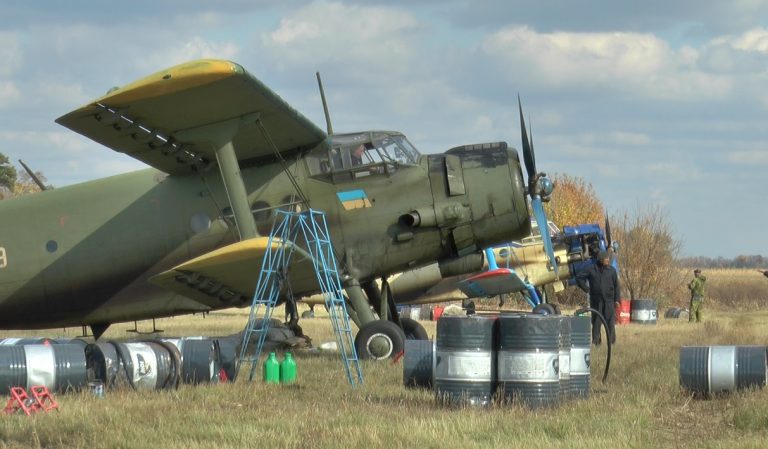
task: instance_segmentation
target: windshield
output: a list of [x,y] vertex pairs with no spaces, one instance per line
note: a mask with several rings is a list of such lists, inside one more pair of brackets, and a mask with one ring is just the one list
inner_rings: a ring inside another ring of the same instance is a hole
[[373,174],[393,173],[401,165],[416,165],[420,154],[402,134],[389,132],[366,132],[368,133],[345,134],[332,136],[332,146],[329,152],[321,148],[311,152],[308,161],[312,175],[316,175],[329,172],[350,171],[354,173],[354,177],[367,176]]

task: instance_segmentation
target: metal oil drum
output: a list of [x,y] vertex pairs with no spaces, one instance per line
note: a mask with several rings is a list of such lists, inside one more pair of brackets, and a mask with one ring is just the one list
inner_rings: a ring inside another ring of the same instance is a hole
[[181,355],[181,381],[186,384],[194,384],[214,382],[218,380],[219,362],[217,355],[215,340],[205,337],[183,337],[185,338],[165,339],[161,340],[173,344],[179,351]]
[[10,387],[22,387],[26,389],[33,386],[44,386],[53,392],[63,392],[82,389],[86,384],[86,363],[84,351],[81,346],[74,344],[61,344],[57,345],[43,344],[29,344],[25,345],[0,346],[0,391],[7,393]]
[[93,379],[102,382],[109,389],[128,387],[138,390],[157,390],[177,387],[180,376],[180,355],[176,347],[168,343],[156,342],[133,342],[129,343],[109,342],[100,342],[89,345],[86,349],[88,369],[93,373]]
[[589,315],[571,316],[571,343],[570,366],[571,395],[574,397],[588,397],[590,386],[591,328],[591,320]]
[[419,388],[431,388],[433,383],[433,363],[435,342],[430,340],[406,340],[404,345],[403,368],[403,382],[406,387]]
[[655,325],[657,322],[657,309],[656,300],[652,299],[635,299],[631,301],[631,322],[638,324],[646,324]]
[[453,404],[465,404],[475,406],[487,406],[491,404],[496,387],[496,353],[495,355],[498,316],[447,316],[443,315],[437,323],[437,335],[435,351],[434,384],[436,397],[443,402]]
[[561,319],[559,315],[515,314],[513,315],[502,315],[499,319],[498,383],[503,392],[505,400],[523,404],[532,408],[558,405],[560,397],[560,381],[559,366],[561,334]]
[[753,387],[762,388],[766,383],[766,346],[685,346],[680,348],[680,386],[694,393],[703,394],[726,392]]
[[559,370],[558,374],[561,400],[564,401],[571,397],[571,382],[572,382],[570,369],[571,365],[570,359],[571,347],[571,316],[559,315],[560,319],[559,344],[558,366]]

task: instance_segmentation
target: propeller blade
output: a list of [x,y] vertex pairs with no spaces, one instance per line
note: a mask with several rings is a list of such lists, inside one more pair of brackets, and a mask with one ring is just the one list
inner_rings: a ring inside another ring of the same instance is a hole
[[535,151],[533,140],[532,125],[532,121],[529,115],[529,120],[528,125],[529,129],[528,132],[528,136],[530,144],[530,148],[531,156],[533,163],[534,167],[534,169],[536,164]]
[[605,221],[605,225],[606,243],[609,248],[612,246],[612,238],[610,224],[609,219],[607,214],[606,213]]
[[541,199],[537,196],[532,198],[531,202],[533,209],[545,250],[556,275],[558,274],[558,268],[549,231],[548,223]]
[[518,101],[521,126],[522,145],[523,155],[528,177],[529,183],[534,179],[537,173],[535,163],[535,159],[531,145],[528,137],[522,109],[520,98],[518,94]]

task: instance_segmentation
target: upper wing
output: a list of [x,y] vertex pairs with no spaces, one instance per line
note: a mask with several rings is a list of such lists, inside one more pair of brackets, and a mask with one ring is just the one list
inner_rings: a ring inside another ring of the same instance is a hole
[[279,152],[315,146],[326,138],[326,133],[290,106],[276,94],[236,63],[219,60],[198,60],[175,66],[114,90],[90,103],[57,119],[56,122],[112,149],[129,155],[167,173],[186,173],[204,168],[215,161],[215,147],[222,143],[221,125],[225,123],[238,124],[232,141],[239,161],[273,154],[275,150],[255,121],[260,121]]
[[[224,306],[240,306],[249,304],[254,294],[262,265],[262,261],[269,245],[269,237],[257,237],[232,244],[210,252],[185,262],[169,270],[152,277],[150,281],[161,287],[190,298],[208,306],[218,308]],[[296,246],[288,272],[292,288],[296,291],[319,290],[310,255],[300,248]],[[277,248],[278,242],[272,241],[273,250]]]

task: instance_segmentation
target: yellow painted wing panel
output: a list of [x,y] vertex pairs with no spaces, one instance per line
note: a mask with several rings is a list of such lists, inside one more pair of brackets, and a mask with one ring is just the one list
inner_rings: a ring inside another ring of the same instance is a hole
[[289,105],[270,89],[236,63],[219,60],[197,60],[169,68],[112,91],[88,104],[57,119],[56,122],[112,149],[129,155],[167,173],[182,174],[201,169],[207,164],[215,163],[215,140],[221,139],[208,126],[243,117],[250,117],[234,135],[233,144],[240,161],[273,155],[274,150],[253,120],[258,117],[279,151],[284,152],[315,146],[326,138],[326,133]]
[[[166,289],[193,299],[211,307],[236,306],[249,305],[252,300],[269,241],[268,237],[258,237],[226,246],[185,262],[169,270],[152,277],[150,281]],[[296,247],[289,270],[289,277],[294,293],[315,291],[319,289],[309,254]],[[273,240],[273,247],[277,248],[277,243]]]

